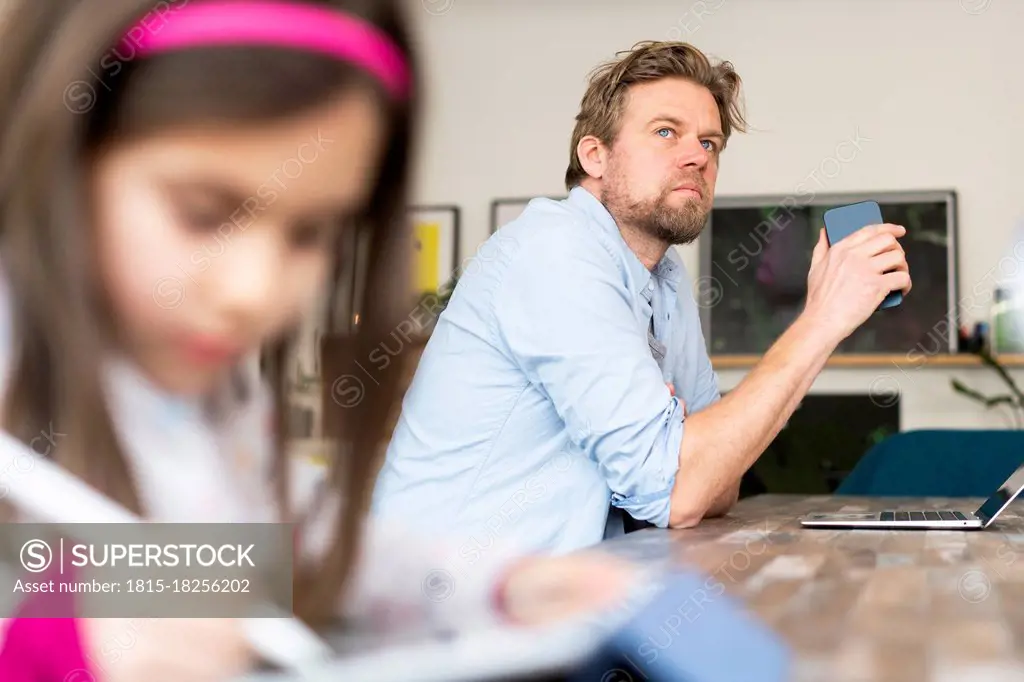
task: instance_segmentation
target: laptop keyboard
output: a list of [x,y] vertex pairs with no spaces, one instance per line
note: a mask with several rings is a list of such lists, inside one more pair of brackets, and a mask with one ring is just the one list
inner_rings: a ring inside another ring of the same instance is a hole
[[884,522],[887,521],[964,521],[969,520],[964,514],[958,511],[951,511],[943,510],[941,511],[885,511],[881,513],[880,520]]

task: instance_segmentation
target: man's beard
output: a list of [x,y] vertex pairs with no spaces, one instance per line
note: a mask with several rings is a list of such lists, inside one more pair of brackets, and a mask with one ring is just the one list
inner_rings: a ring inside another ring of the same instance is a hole
[[[708,212],[700,200],[690,199],[684,202],[682,206],[672,207],[667,204],[673,189],[667,189],[656,198],[636,201],[630,197],[622,178],[618,177],[611,182],[606,182],[602,190],[601,201],[620,226],[630,226],[651,237],[670,245],[683,245],[691,243],[700,235],[707,221]],[[707,196],[707,187],[701,178],[697,182],[702,192],[702,196]]]

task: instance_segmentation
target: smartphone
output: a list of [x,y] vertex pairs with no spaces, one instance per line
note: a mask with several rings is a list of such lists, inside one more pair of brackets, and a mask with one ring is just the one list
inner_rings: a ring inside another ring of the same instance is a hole
[[[879,204],[874,201],[864,201],[829,209],[824,214],[826,236],[830,246],[844,238],[867,226],[884,223]],[[900,305],[903,299],[902,292],[897,290],[890,293],[882,302],[878,309],[892,308]]]

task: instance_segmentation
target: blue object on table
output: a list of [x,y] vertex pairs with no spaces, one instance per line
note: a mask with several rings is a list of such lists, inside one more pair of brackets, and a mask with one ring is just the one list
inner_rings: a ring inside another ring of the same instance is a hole
[[837,495],[968,497],[988,497],[1024,460],[1024,432],[1008,430],[917,430],[894,434],[869,450],[835,491]]
[[779,682],[789,679],[791,653],[783,640],[726,594],[724,585],[716,576],[694,573],[673,573],[667,576],[659,593],[609,639],[591,661],[569,679],[573,682]]

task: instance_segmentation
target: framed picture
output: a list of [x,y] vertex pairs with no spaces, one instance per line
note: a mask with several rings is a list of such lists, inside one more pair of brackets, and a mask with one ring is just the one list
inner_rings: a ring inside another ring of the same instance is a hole
[[[528,197],[524,198],[504,198],[494,199],[491,204],[491,234],[495,233],[499,228],[517,218],[531,201],[536,197]],[[547,196],[546,198],[557,200],[564,200],[567,196]]]
[[422,295],[438,293],[449,280],[459,266],[460,210],[457,206],[445,205],[415,206],[410,209],[413,222],[416,254],[414,280],[417,292]]

